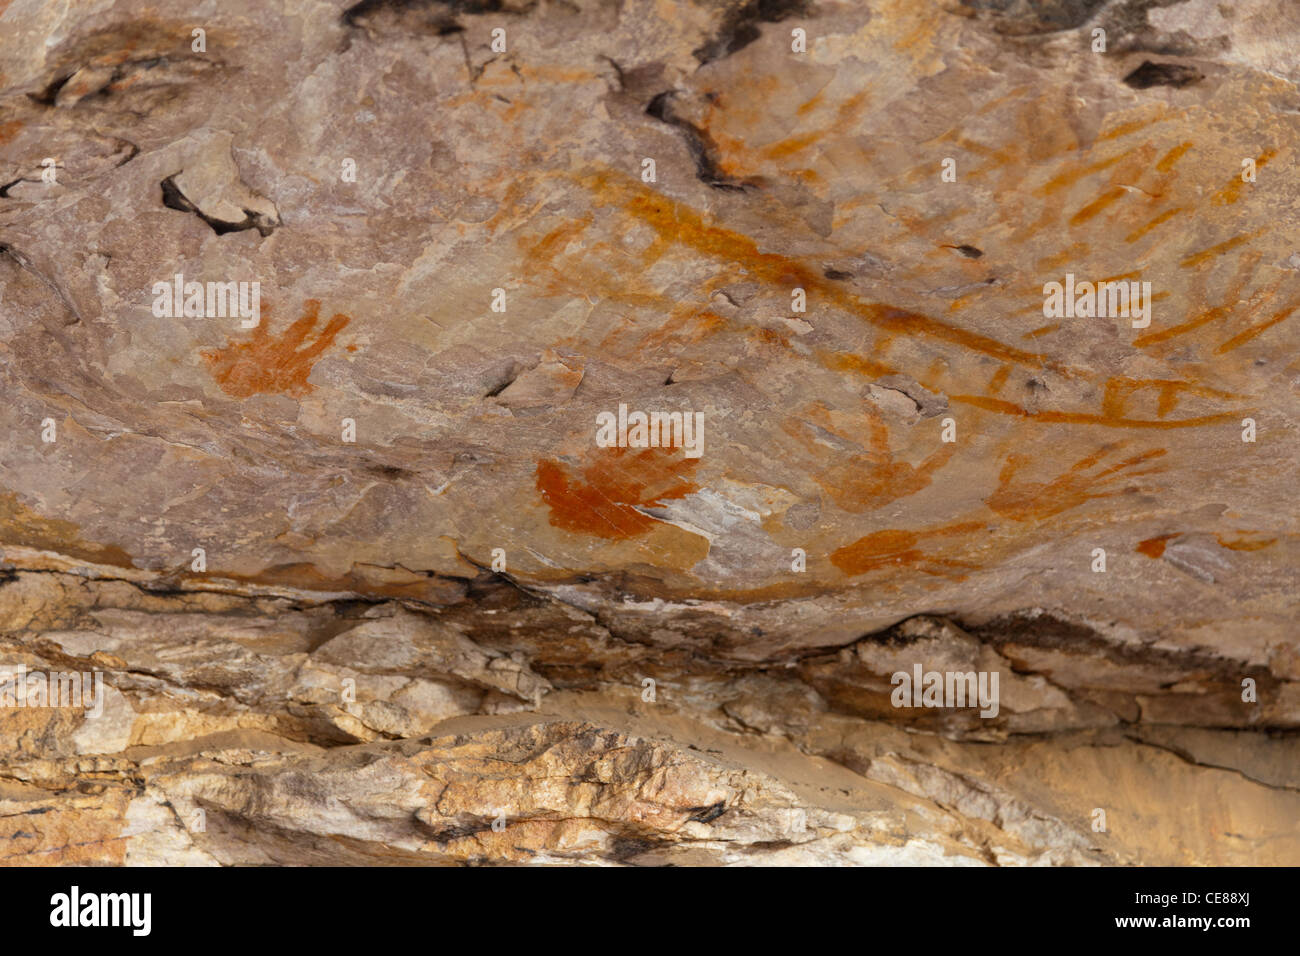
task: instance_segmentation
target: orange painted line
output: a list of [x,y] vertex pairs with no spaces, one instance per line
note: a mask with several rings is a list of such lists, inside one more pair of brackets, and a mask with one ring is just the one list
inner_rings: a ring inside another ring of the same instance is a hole
[[1196,329],[1224,317],[1229,314],[1229,309],[1221,306],[1213,308],[1189,321],[1164,330],[1139,336],[1132,342],[1135,347],[1142,348],[1163,342]]
[[938,321],[930,316],[886,304],[865,302],[846,292],[842,287],[795,259],[773,253],[761,252],[756,241],[749,236],[708,224],[701,213],[627,177],[605,170],[584,176],[581,181],[601,197],[607,197],[626,212],[655,230],[665,241],[680,244],[709,256],[737,263],[757,279],[771,285],[797,286],[874,326],[892,333],[942,340],[976,352],[1032,368],[1055,367],[1049,357],[1021,350],[985,335]]
[[1190,255],[1182,261],[1181,266],[1185,268],[1199,265],[1208,260],[1240,246],[1261,233],[1263,228],[1254,232],[1240,235],[1194,254]]
[[1215,350],[1215,354],[1223,354],[1237,348],[1288,318],[1297,308],[1299,304],[1294,304],[1281,310],[1265,321],[1247,329],[1226,341]]
[[1031,412],[1011,402],[984,396],[950,395],[951,400],[990,411],[1053,423],[1100,425],[1119,428],[1147,428],[1160,430],[1211,425],[1236,420],[1238,416],[1255,409],[1249,409],[1179,420],[1151,420],[1119,418],[1095,414],[1046,410]]
[[[1243,191],[1247,185],[1254,185],[1242,179],[1240,173],[1210,199],[1211,205],[1225,205],[1234,204],[1240,200]],[[1255,165],[1257,170],[1267,165],[1269,161],[1277,155],[1277,149],[1266,149],[1255,160]]]
[[1098,141],[1107,141],[1117,139],[1137,131],[1157,124],[1164,121],[1164,115],[1151,119],[1139,119],[1119,124],[1098,136]]
[[1151,231],[1170,219],[1186,211],[1184,207],[1175,207],[1158,215],[1143,226],[1126,236],[1126,243],[1136,242]]
[[1156,166],[1157,170],[1163,173],[1169,171],[1194,144],[1190,141],[1186,141],[1172,148],[1158,162]]
[[1082,179],[1096,172],[1103,170],[1120,162],[1133,154],[1136,149],[1130,149],[1116,155],[1080,168],[1066,171],[1058,175],[1039,188],[1038,192],[1043,195],[1049,195],[1070,187]]
[[1070,219],[1070,225],[1075,226],[1092,219],[1107,206],[1124,196],[1126,191],[1122,187],[1114,186],[1092,202],[1078,210]]
[[1226,540],[1222,535],[1216,534],[1216,539],[1220,545],[1231,550],[1244,551],[1255,551],[1264,549],[1277,542],[1278,538],[1272,537],[1260,540],[1249,540],[1245,538],[1240,538],[1232,540]]

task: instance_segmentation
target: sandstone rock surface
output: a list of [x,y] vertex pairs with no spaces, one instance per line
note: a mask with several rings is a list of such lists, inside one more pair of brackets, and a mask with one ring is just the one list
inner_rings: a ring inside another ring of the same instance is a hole
[[[1300,509],[1300,239],[1300,11],[1288,0],[659,0],[232,0],[228,3],[0,0],[0,664],[37,673],[101,673],[103,710],[0,706],[0,859],[9,864],[1293,864],[1300,863]],[[893,675],[915,668],[1000,675],[998,713],[894,706]],[[701,449],[600,447],[595,422],[621,408],[701,415]],[[1045,283],[1150,282],[1150,325],[1115,316],[1045,317]],[[183,282],[259,284],[258,316],[160,314],[156,288]]]

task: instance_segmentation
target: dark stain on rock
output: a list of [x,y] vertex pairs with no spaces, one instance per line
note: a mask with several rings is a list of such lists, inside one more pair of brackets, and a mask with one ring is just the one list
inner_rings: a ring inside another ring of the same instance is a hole
[[415,477],[415,473],[407,469],[397,466],[373,463],[365,465],[365,470],[371,474],[375,475],[382,478],[394,480],[402,480]]
[[524,14],[536,7],[536,0],[361,0],[344,10],[340,18],[345,26],[375,34],[398,33],[428,34],[443,36],[463,32],[465,28],[456,18],[462,15],[475,16],[489,14]]
[[807,15],[809,11],[806,0],[750,0],[731,8],[725,15],[716,35],[693,53],[701,65],[726,57],[742,49],[760,38],[759,24],[779,22],[790,17]]
[[492,827],[490,821],[478,824],[466,824],[444,827],[434,827],[413,813],[411,820],[415,827],[416,831],[429,840],[441,846],[474,837],[478,834],[490,831]]
[[1010,35],[1031,35],[1057,32],[1076,28],[1085,24],[1107,4],[1110,0],[960,0],[961,6],[978,14],[990,14],[997,32]]
[[660,849],[670,845],[668,841],[642,836],[618,835],[611,840],[609,849],[606,855],[609,860],[619,863],[627,863],[637,856]]
[[1106,660],[1125,667],[1148,667],[1167,672],[1177,679],[1191,673],[1201,673],[1239,688],[1241,676],[1254,676],[1272,682],[1267,669],[1200,650],[1162,649],[1146,645],[1131,645],[1120,643],[1090,626],[1048,613],[1034,612],[1013,612],[977,625],[959,625],[975,638],[1005,654],[1010,653],[1009,644],[1056,651],[1094,660]]

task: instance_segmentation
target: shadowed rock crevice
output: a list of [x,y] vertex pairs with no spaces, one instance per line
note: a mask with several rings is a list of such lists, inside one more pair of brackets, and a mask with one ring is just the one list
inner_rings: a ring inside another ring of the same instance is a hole
[[1144,90],[1159,86],[1167,86],[1175,88],[1187,87],[1204,79],[1204,75],[1194,67],[1185,64],[1162,62],[1144,61],[1141,65],[1124,77],[1124,83],[1135,89]]
[[658,93],[646,107],[645,112],[652,117],[681,131],[685,142],[695,166],[696,176],[700,181],[714,188],[735,191],[743,191],[752,188],[752,184],[738,181],[724,173],[720,168],[716,145],[707,132],[677,114],[673,104],[673,98],[678,95],[678,91],[671,90]]
[[262,213],[252,210],[244,209],[244,218],[237,221],[228,221],[208,215],[187,199],[175,182],[176,176],[169,176],[161,182],[162,199],[163,205],[169,208],[184,212],[192,213],[209,225],[218,236],[254,228],[264,237],[270,235],[279,224],[276,220]]

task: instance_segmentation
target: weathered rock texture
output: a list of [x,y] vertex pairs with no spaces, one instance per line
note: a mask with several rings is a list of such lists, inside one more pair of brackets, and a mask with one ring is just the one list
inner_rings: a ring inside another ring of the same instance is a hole
[[[490,0],[230,0],[224,3],[0,0],[0,653],[11,668],[104,673],[103,714],[51,707],[0,710],[0,858],[9,863],[1300,863],[1300,648],[1297,637],[1300,242],[1300,12],[1290,0]],[[893,708],[890,675],[914,667],[1000,673],[1000,710]],[[1153,319],[1043,317],[1043,285],[1065,277],[1150,281]],[[595,417],[619,408],[704,413],[704,450],[598,448]],[[262,319],[156,317],[153,286],[178,274],[198,282],[260,282]]]

